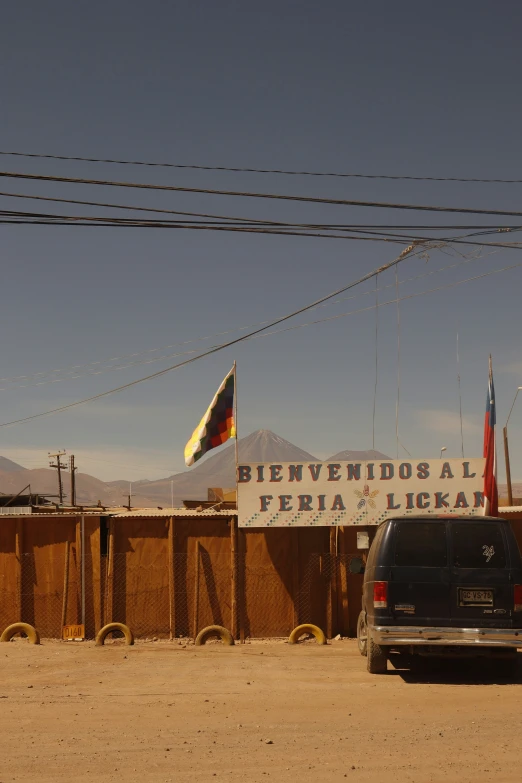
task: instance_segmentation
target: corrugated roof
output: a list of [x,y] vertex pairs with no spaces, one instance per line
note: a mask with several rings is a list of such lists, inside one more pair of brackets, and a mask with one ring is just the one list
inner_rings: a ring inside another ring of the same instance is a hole
[[176,517],[184,518],[191,517],[226,517],[237,516],[237,510],[231,510],[205,509],[199,512],[195,509],[179,508],[170,509],[166,508],[160,509],[152,508],[150,509],[138,509],[117,514],[114,518],[144,518],[161,517],[165,518]]
[[57,512],[50,509],[47,511],[27,513],[20,513],[13,509],[13,514],[0,513],[0,521],[5,518],[18,517],[22,516],[26,519],[30,519],[53,518],[58,519],[71,517],[78,518],[82,516],[106,516],[110,515],[109,511],[105,512],[101,509],[96,512],[92,511],[64,512],[59,511]]

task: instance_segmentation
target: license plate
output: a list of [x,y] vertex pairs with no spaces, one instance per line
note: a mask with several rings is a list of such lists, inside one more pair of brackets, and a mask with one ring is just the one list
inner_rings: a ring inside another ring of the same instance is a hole
[[493,590],[473,589],[466,589],[460,588],[459,593],[459,602],[460,606],[493,606]]
[[67,625],[62,627],[62,639],[68,641],[83,641],[85,637],[85,630],[84,625]]

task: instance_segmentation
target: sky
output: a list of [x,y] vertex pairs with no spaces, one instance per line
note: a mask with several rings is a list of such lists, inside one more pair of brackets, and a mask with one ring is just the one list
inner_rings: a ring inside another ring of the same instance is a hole
[[[91,1],[87,4],[31,1],[5,6],[0,32],[1,96],[0,150],[216,166],[439,177],[522,179],[520,156],[522,109],[518,96],[522,66],[518,32],[522,16],[520,4],[463,0],[459,3],[301,1],[234,2]],[[482,249],[460,246],[405,260],[398,268],[400,297],[429,292],[375,309],[375,281],[357,287],[341,300],[292,320],[295,325],[363,309],[359,313],[249,341],[103,400],[0,430],[0,453],[29,467],[46,467],[48,451],[74,452],[80,470],[106,480],[156,478],[184,470],[183,447],[234,360],[238,367],[239,435],[266,427],[322,459],[342,450],[376,448],[392,457],[436,458],[444,445],[450,457],[461,456],[458,383],[460,373],[465,456],[480,456],[489,354],[493,357],[499,430],[504,423],[522,376],[520,266],[459,285],[455,282],[522,263],[522,250]],[[220,343],[218,334],[279,317],[345,285],[398,256],[402,246],[375,242],[198,231],[1,225],[0,240],[4,286],[0,310],[2,349],[0,424],[89,397],[183,360],[157,358]],[[322,197],[522,211],[522,185],[314,177],[142,167],[0,156],[1,171]],[[266,219],[326,222],[490,224],[492,218],[204,195],[27,181],[1,177],[2,192],[53,196]],[[512,476],[522,481],[522,393],[510,419]],[[2,195],[3,209],[33,209],[88,215],[100,214],[100,209],[33,202]],[[378,276],[379,302],[395,298],[395,271]],[[377,364],[376,425],[372,419]],[[399,443],[396,437],[396,409],[399,388]]]

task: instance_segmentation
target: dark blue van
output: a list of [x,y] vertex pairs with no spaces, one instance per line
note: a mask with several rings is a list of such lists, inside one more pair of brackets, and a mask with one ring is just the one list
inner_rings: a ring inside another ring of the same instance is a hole
[[431,515],[388,519],[380,525],[369,552],[364,572],[362,608],[358,623],[358,643],[361,654],[367,656],[368,672],[377,674],[386,672],[389,655],[474,656],[501,656],[508,667],[517,665],[516,647],[522,647],[522,560],[514,534],[507,520],[490,517],[439,517]]

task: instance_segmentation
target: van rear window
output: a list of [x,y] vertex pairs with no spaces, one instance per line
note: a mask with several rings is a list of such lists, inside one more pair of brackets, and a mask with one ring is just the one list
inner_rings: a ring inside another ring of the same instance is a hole
[[452,526],[453,546],[453,563],[454,567],[471,568],[506,568],[505,548],[500,527],[497,523],[479,522],[454,522]]
[[444,523],[434,522],[398,522],[396,532],[395,559],[395,565],[400,566],[435,567],[443,567],[447,565],[446,527]]

